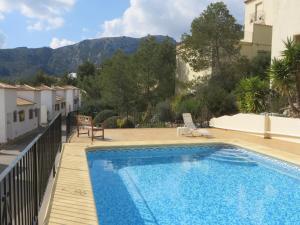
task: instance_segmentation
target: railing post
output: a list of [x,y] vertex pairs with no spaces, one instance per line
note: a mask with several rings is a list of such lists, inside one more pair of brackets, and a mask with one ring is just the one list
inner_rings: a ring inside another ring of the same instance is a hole
[[33,147],[34,163],[34,174],[35,180],[34,178],[35,186],[34,198],[35,206],[35,219],[34,224],[37,225],[38,223],[39,204],[40,201],[39,200],[40,193],[39,184],[39,169],[38,162],[39,164],[38,149],[38,143],[35,143]]

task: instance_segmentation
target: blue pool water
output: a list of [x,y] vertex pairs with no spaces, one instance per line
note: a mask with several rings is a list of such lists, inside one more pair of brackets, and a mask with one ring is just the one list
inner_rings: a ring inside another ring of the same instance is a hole
[[240,224],[247,225],[256,224],[293,225],[300,224],[300,168],[244,150],[235,146],[219,144],[209,145],[198,145],[155,147],[147,147],[111,149],[89,152],[87,154],[93,189],[99,221],[101,225],[207,225],[212,224],[223,225],[231,225]]

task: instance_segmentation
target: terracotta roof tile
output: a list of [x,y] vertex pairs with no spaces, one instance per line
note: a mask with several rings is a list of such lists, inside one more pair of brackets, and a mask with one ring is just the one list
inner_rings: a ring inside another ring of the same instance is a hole
[[3,89],[16,89],[16,87],[12,85],[0,82],[0,88]]
[[80,89],[76,87],[71,85],[70,85],[61,86],[65,89],[68,89],[76,90]]
[[17,106],[23,106],[30,105],[34,105],[35,103],[31,101],[18,97],[17,98],[16,102]]
[[46,85],[43,84],[37,87],[35,87],[41,90],[54,90],[54,89]]
[[29,85],[25,85],[27,84],[23,85],[18,85],[14,86],[18,89],[16,90],[25,91],[41,91],[41,89],[34,87],[33,87]]

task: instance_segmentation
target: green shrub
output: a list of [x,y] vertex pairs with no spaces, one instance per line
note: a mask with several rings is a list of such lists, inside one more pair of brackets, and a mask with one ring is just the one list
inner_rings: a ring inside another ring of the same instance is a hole
[[189,96],[184,98],[182,97],[180,98],[176,98],[173,103],[173,109],[175,113],[176,119],[180,119],[183,117],[181,117],[183,113],[190,113],[194,116],[197,117],[201,108],[200,100],[196,99],[195,97]]
[[118,124],[117,123],[118,119],[119,119],[121,118],[117,116],[113,116],[107,119],[103,122],[103,126],[106,128],[118,128]]
[[132,118],[128,117],[130,118],[121,118],[117,120],[117,126],[120,128],[134,128],[135,126],[135,125]]
[[257,77],[253,77],[242,79],[239,84],[236,90],[236,93],[240,110],[243,112],[250,113],[259,113],[264,112],[267,110],[268,104],[269,88],[269,84],[266,80],[261,80],[260,77],[256,76]]
[[94,120],[95,124],[97,124],[101,123],[107,119],[114,116],[118,116],[117,115],[113,110],[104,110],[100,112],[95,116]]

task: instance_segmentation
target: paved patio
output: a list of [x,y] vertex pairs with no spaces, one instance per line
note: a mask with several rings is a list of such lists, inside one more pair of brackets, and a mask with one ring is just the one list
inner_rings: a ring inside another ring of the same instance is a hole
[[144,145],[178,144],[201,143],[221,142],[238,145],[245,148],[283,160],[296,164],[300,166],[300,144],[274,139],[264,139],[260,136],[239,132],[214,129],[209,129],[214,137],[209,139],[201,137],[177,137],[175,128],[161,129],[122,129],[106,130],[106,140],[97,140],[91,143],[91,139],[83,135],[78,138],[75,134],[71,139],[71,143],[65,144],[61,163],[51,204],[49,214],[47,220],[49,224],[97,224],[97,217],[89,175],[88,166],[85,154],[86,149],[96,149],[100,147]]

